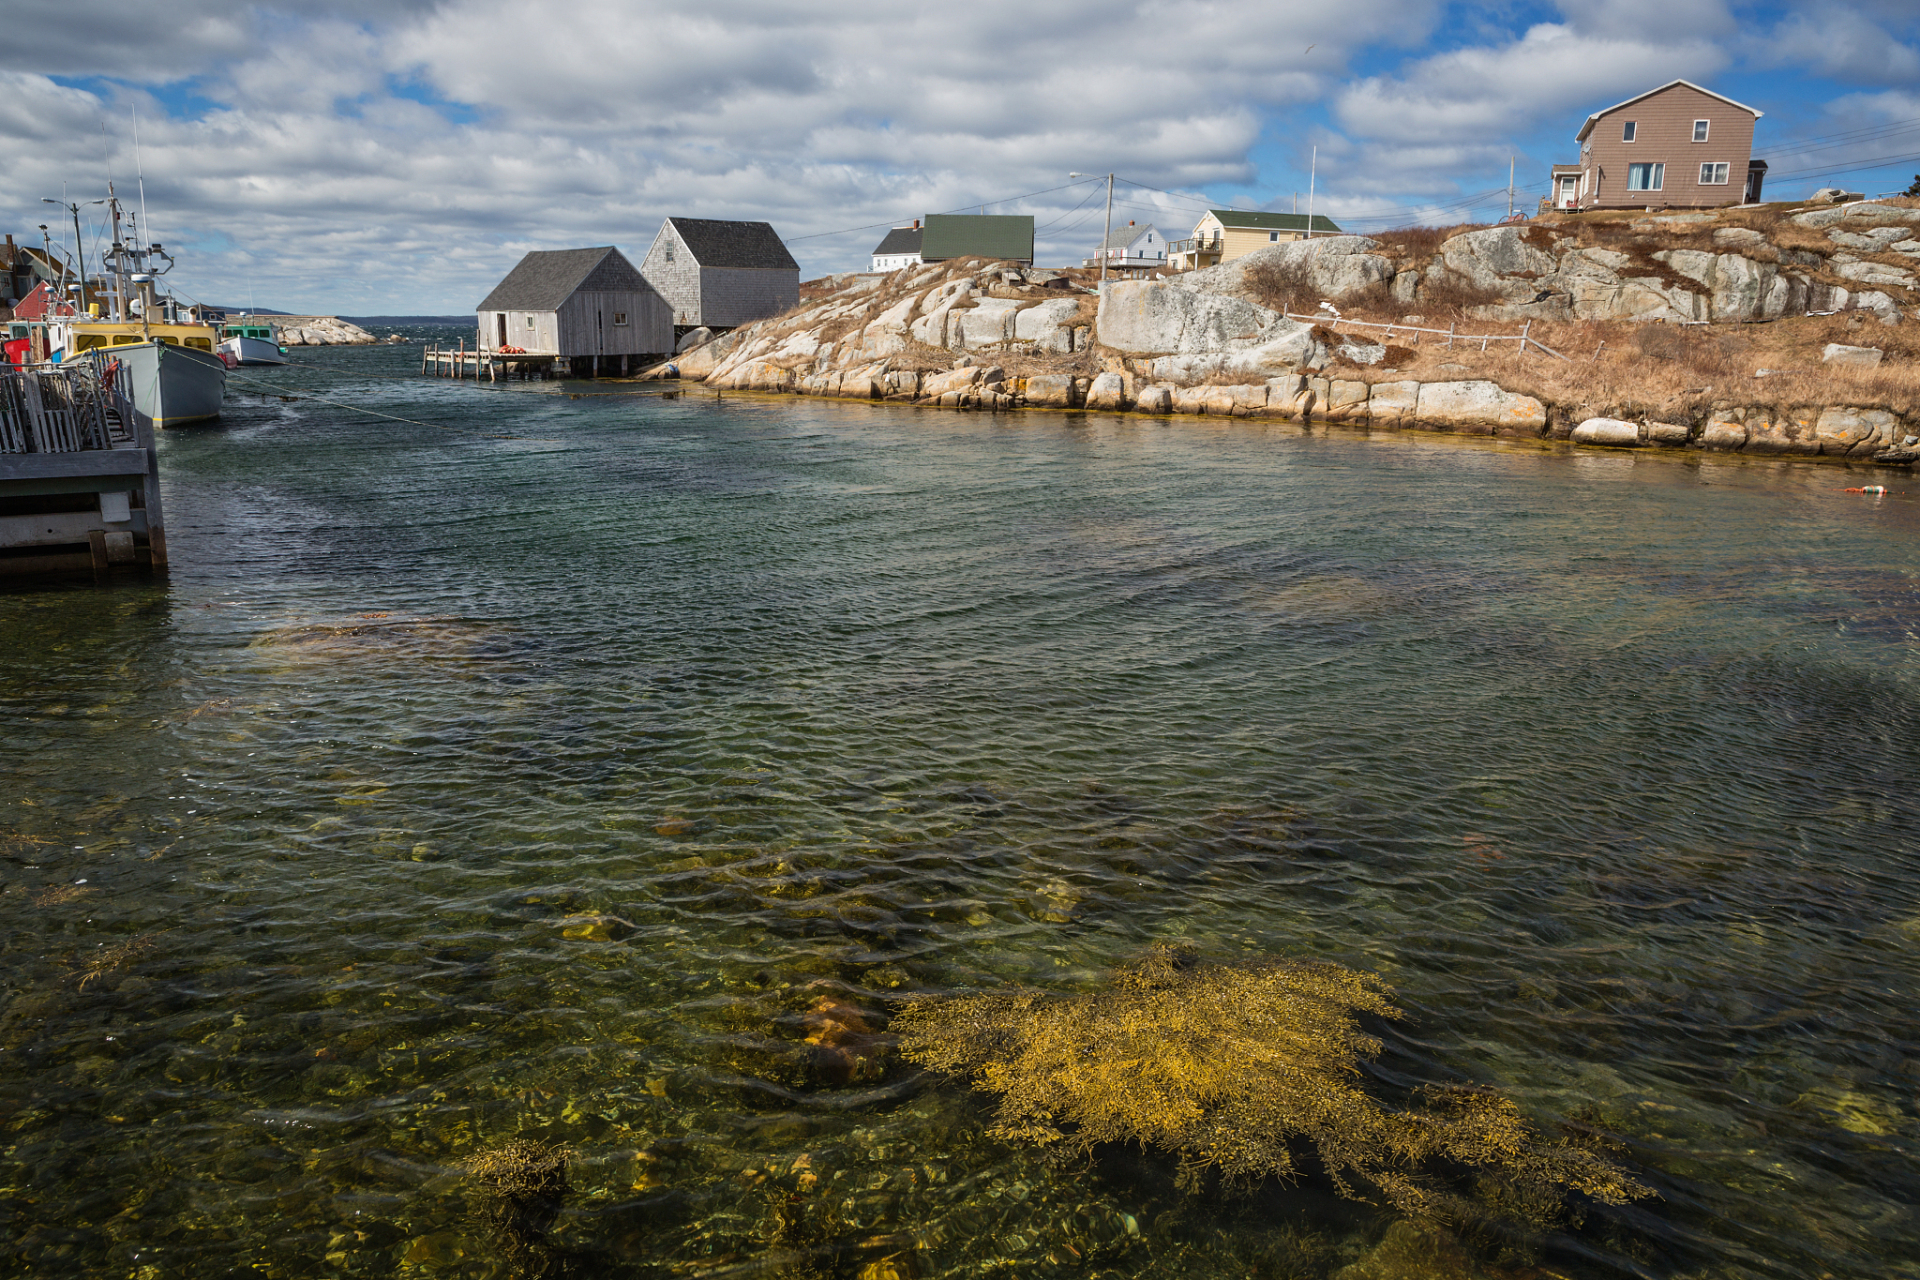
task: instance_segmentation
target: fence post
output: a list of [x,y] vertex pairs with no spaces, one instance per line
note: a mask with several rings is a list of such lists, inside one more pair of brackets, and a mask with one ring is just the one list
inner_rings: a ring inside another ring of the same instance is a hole
[[1520,355],[1525,353],[1528,336],[1530,330],[1531,320],[1529,319],[1524,323],[1522,333],[1519,337],[1517,351]]
[[1447,349],[1450,350],[1453,344],[1454,338],[1454,332],[1457,327],[1457,320],[1449,323]]

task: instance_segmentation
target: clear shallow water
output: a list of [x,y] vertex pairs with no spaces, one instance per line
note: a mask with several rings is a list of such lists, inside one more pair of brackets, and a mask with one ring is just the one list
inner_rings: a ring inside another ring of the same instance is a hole
[[559,1235],[585,1275],[847,1274],[908,1249],[920,1275],[1323,1276],[1367,1254],[1387,1222],[1309,1185],[1237,1201],[1181,1199],[1165,1165],[1126,1157],[1064,1172],[983,1138],[981,1103],[885,1059],[863,1066],[805,1043],[822,997],[883,1017],[897,994],[1023,981],[1075,988],[1155,939],[1335,959],[1385,975],[1413,1016],[1384,1032],[1381,1087],[1464,1079],[1508,1088],[1543,1123],[1590,1113],[1616,1129],[1662,1200],[1594,1214],[1532,1255],[1482,1253],[1492,1275],[1920,1276],[1920,1122],[1919,505],[1839,494],[1849,473],[1819,467],[1548,452],[1410,435],[1078,415],[974,416],[809,401],[616,396],[610,383],[486,389],[406,378],[414,349],[298,353],[308,365],[257,377],[433,426],[242,393],[221,425],[163,438],[172,576],[0,594],[0,1221],[5,1269],[43,1275],[505,1275],[468,1215],[457,1162],[516,1134],[564,1140],[578,1153]]

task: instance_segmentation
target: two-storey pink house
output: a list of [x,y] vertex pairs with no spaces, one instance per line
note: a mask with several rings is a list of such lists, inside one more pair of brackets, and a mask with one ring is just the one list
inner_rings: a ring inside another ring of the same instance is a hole
[[1722,206],[1757,201],[1767,164],[1751,159],[1755,122],[1763,113],[1684,80],[1675,81],[1589,116],[1576,138],[1581,145],[1579,164],[1553,166],[1551,202],[1555,209]]

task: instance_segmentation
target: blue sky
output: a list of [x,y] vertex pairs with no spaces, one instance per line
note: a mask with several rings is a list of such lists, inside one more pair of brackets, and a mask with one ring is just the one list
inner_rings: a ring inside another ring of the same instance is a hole
[[1768,194],[1789,199],[1833,183],[1872,193],[1903,188],[1920,169],[1920,5],[1908,0],[1753,5],[1727,0],[1641,0],[1465,5],[1435,0],[1275,0],[1254,6],[1186,0],[977,1],[965,7],[810,0],[715,0],[701,7],[574,0],[560,21],[527,22],[528,8],[508,0],[320,0],[297,7],[184,1],[162,8],[36,0],[11,12],[0,103],[4,229],[35,240],[49,210],[39,196],[98,195],[110,163],[123,191],[133,171],[132,118],[137,110],[154,235],[182,251],[173,280],[189,297],[350,314],[464,312],[528,249],[614,242],[638,258],[667,214],[768,219],[786,236],[808,274],[859,268],[886,223],[968,206],[1037,216],[1043,261],[1078,261],[1098,241],[1102,211],[1066,174],[1118,172],[1127,181],[1115,215],[1183,232],[1209,203],[1286,210],[1307,192],[1309,156],[1318,147],[1315,207],[1357,230],[1491,218],[1505,212],[1508,157],[1515,157],[1519,205],[1531,209],[1586,114],[1678,77],[1762,109],[1755,152],[1773,165]]

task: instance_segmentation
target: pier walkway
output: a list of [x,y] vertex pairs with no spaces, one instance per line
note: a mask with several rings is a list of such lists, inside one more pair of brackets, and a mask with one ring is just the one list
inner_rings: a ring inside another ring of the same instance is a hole
[[658,362],[661,357],[648,355],[563,356],[554,352],[478,349],[461,342],[450,348],[434,342],[423,348],[421,373],[432,376],[493,381],[567,378],[628,377]]

